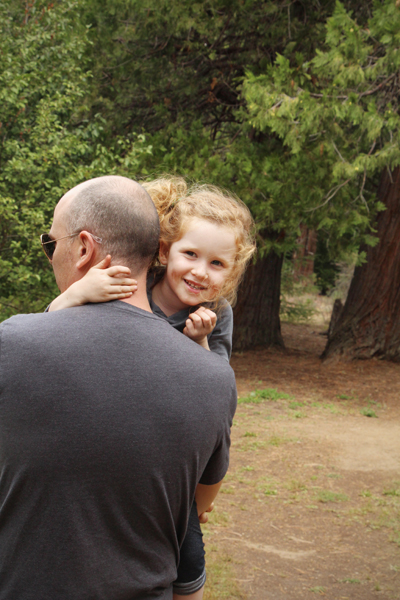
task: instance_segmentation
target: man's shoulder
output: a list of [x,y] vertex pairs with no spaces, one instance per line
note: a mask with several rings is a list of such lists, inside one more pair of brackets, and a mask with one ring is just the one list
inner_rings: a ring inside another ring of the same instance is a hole
[[11,317],[7,319],[0,323],[0,331],[8,328],[23,328],[31,323],[40,322],[41,319],[46,320],[46,314],[42,313],[28,313],[26,314],[18,314]]

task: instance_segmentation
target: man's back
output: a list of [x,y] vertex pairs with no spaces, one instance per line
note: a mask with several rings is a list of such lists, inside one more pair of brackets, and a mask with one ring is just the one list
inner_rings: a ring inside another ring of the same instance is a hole
[[231,370],[223,360],[205,351],[150,313],[121,302],[93,305],[48,314],[15,317],[0,327],[0,599],[80,600],[97,599],[172,598],[171,583],[175,577],[180,544],[183,539],[189,510],[197,481],[210,485],[222,480],[227,468],[230,424],[236,401],[234,378]]

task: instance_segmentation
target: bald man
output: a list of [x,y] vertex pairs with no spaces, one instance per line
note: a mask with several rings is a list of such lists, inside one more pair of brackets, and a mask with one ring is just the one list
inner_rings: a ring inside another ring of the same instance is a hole
[[124,177],[101,177],[81,184],[67,193],[57,205],[51,230],[44,242],[61,293],[86,274],[89,269],[110,253],[115,263],[127,266],[138,283],[138,291],[127,300],[87,305],[44,314],[16,316],[0,325],[0,600],[98,600],[171,599],[179,556],[197,483],[201,484],[206,503],[214,494],[228,467],[230,428],[236,404],[235,378],[226,361],[206,351],[151,313],[146,294],[146,272],[158,246],[158,217],[151,199],[140,185]]

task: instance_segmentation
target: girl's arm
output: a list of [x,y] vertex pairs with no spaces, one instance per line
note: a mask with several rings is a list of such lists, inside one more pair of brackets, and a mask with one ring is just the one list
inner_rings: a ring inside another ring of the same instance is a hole
[[[231,357],[232,349],[233,321],[233,314],[231,306],[226,300],[222,299],[217,311],[218,315],[218,319],[213,312],[207,309],[211,314],[215,316],[215,321],[212,322],[212,326],[203,330],[206,336],[205,341],[203,338],[201,345],[212,352],[217,354],[229,362]],[[188,320],[184,332],[188,337],[192,337],[187,332],[189,318]],[[194,314],[189,316],[193,322],[193,315],[197,315],[200,310],[205,308],[201,307]]]
[[195,496],[196,500],[198,514],[199,516],[206,512],[209,512],[209,509],[212,510],[214,501],[219,491],[222,484],[222,480],[216,484],[210,485],[198,484],[196,490]]
[[185,335],[206,349],[210,350],[207,337],[213,330],[217,321],[217,317],[215,313],[209,309],[202,306],[194,312],[190,314],[186,322],[186,326],[183,331]]
[[105,259],[90,269],[83,278],[74,283],[50,304],[48,311],[52,311],[82,305],[90,302],[94,303],[126,298],[131,296],[137,289],[137,281],[129,278],[130,270],[128,267],[120,266],[109,267],[111,260],[111,256],[107,255]]

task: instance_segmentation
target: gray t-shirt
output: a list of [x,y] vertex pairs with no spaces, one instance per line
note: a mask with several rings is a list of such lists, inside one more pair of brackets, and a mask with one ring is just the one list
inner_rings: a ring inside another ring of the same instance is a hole
[[21,315],[4,322],[0,329],[0,600],[111,600],[156,598],[171,600],[179,553],[197,483],[214,484],[222,479],[228,467],[230,428],[236,404],[235,377],[227,362],[202,349],[155,315],[118,301],[63,310],[41,315]]

